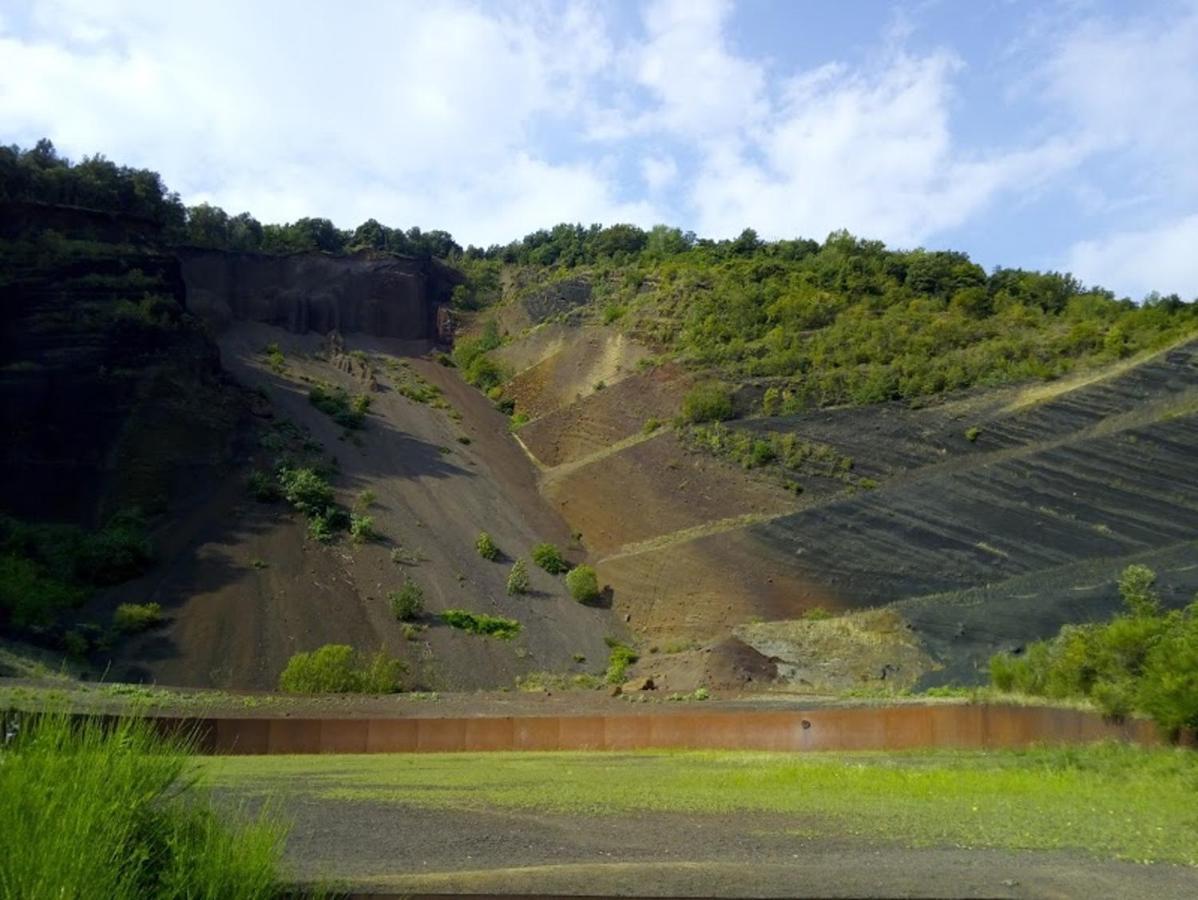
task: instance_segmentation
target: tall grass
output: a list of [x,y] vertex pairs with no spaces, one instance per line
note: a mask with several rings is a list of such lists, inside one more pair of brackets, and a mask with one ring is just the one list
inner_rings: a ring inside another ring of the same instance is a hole
[[162,739],[145,720],[127,719],[112,723],[75,719],[55,713],[8,718],[0,746],[0,899],[39,900],[43,898],[231,898],[265,898],[279,895],[278,867],[284,831],[264,819],[230,824],[219,817],[193,780],[186,741]]

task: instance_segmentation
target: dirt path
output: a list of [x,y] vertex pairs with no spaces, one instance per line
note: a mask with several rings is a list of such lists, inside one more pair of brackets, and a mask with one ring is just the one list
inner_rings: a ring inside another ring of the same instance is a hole
[[[293,797],[283,799],[281,810],[294,824],[286,852],[287,867],[298,880],[328,878],[374,891],[452,893],[575,894],[589,896],[764,897],[967,897],[971,898],[1080,897],[1152,897],[1158,900],[1198,896],[1198,871],[1187,867],[1106,861],[1068,852],[1030,852],[905,847],[897,833],[892,841],[866,839],[827,831],[826,823],[777,814],[642,814],[619,816],[554,815],[489,809],[453,811],[364,802],[348,803]],[[245,798],[226,791],[222,801],[235,804]]]

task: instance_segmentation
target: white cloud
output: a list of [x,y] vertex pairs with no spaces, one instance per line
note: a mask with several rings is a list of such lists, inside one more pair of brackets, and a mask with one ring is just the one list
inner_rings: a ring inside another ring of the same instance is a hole
[[1028,190],[1077,160],[1077,149],[1067,141],[1053,139],[1031,147],[974,157],[954,146],[949,119],[952,100],[952,78],[962,64],[952,55],[942,52],[918,58],[899,53],[868,73],[831,64],[796,76],[784,86],[782,99],[745,153],[725,146],[710,153],[694,184],[693,196],[702,232],[730,236],[749,224],[768,235],[821,237],[838,228],[901,245],[916,244],[975,215],[1005,189]]
[[648,156],[641,160],[641,172],[646,185],[651,193],[656,193],[668,187],[674,183],[678,174],[678,168],[674,159],[669,156]]
[[547,123],[579,114],[597,77],[612,61],[605,22],[586,4],[570,3],[545,16],[539,7],[500,7],[491,12],[468,3],[351,5],[341,10],[317,4],[165,4],[131,1],[103,6],[71,0],[35,4],[31,35],[0,34],[0,120],[11,135],[27,143],[46,134],[72,156],[99,151],[116,160],[154,167],[190,202],[206,199],[271,220],[323,214],[348,227],[370,216],[396,224],[455,228],[464,240],[504,241],[557,220],[653,219],[643,208],[620,202],[615,174],[605,161],[564,163],[534,149],[533,131]]
[[1118,285],[1119,289],[1138,299],[1154,289],[1162,293],[1177,293],[1186,299],[1193,299],[1198,293],[1198,213],[1143,230],[1120,232],[1097,239],[1077,243],[1069,250],[1068,269],[1091,283],[1106,286]]

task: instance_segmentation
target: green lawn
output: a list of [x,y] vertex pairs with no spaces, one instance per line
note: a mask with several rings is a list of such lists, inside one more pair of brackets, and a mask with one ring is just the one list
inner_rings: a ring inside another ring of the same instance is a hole
[[524,753],[228,757],[201,760],[203,778],[216,786],[277,796],[300,794],[348,804],[363,800],[460,809],[499,807],[583,815],[617,815],[649,810],[711,814],[732,811],[792,813],[805,832],[816,822],[820,833],[897,839],[915,846],[939,845],[1023,849],[1070,848],[1108,857],[1198,865],[1198,755],[1192,751],[1101,745],[1092,747],[999,752],[955,751],[884,753],[785,754],[732,752]]

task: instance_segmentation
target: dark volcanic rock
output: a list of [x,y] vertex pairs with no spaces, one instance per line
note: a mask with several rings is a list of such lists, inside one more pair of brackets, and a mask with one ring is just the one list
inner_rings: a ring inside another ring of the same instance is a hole
[[294,332],[354,332],[411,340],[429,340],[437,337],[438,307],[448,302],[449,292],[461,276],[435,261],[407,258],[359,256],[335,257],[317,252],[278,256],[193,249],[179,250],[189,309],[220,330],[233,320],[247,320],[280,326]]

